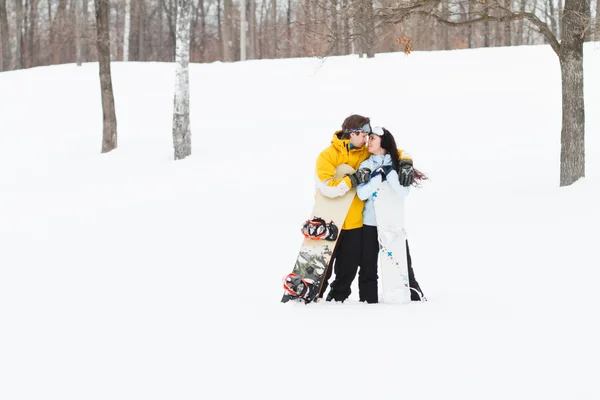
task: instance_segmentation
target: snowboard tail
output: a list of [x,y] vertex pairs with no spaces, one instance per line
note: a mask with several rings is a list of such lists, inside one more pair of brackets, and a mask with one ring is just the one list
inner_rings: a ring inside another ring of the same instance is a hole
[[374,204],[377,221],[377,228],[380,247],[379,260],[381,291],[381,300],[385,303],[410,303],[410,288],[406,248],[406,236],[404,216],[404,197],[396,194],[388,182],[383,182],[377,191],[374,200]]
[[[347,214],[356,193],[355,187],[351,189],[342,196],[334,198],[325,197],[318,189],[315,197],[315,201],[310,217],[302,226],[301,231],[304,237],[291,273],[285,276],[283,281],[284,293],[280,302],[286,303],[291,300],[301,301],[307,304],[315,300],[318,296],[328,269],[335,247],[339,238],[339,230],[343,225]],[[334,179],[341,179],[347,174],[355,172],[353,168],[346,164],[336,167]]]

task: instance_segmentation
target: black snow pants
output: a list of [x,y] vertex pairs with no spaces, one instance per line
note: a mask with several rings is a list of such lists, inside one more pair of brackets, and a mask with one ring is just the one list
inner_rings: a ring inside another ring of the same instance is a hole
[[362,228],[348,230],[341,230],[339,238],[335,248],[327,270],[326,276],[322,285],[319,297],[323,297],[326,290],[333,271],[335,271],[335,279],[331,284],[330,290],[326,300],[344,301],[351,295],[351,284],[356,276],[361,257],[362,249]]
[[[371,303],[378,303],[378,276],[377,272],[379,248],[379,244],[376,226],[363,225],[363,249],[358,276],[359,296],[360,301]],[[408,242],[406,240],[406,249],[409,280],[409,285],[411,288],[411,301],[420,301],[422,296],[424,296],[419,284],[416,280],[412,264]]]

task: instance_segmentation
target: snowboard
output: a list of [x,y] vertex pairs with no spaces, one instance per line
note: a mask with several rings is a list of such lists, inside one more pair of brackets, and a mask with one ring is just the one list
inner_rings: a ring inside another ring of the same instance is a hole
[[380,302],[387,303],[405,304],[410,302],[410,290],[406,249],[406,237],[404,213],[404,197],[396,193],[388,181],[384,181],[373,195],[373,201],[377,223],[378,238],[380,247],[378,263],[380,274]]
[[[352,188],[342,196],[332,198],[326,197],[317,189],[313,208],[308,220],[312,221],[317,219],[326,222],[328,230],[334,231],[335,235],[326,234],[319,239],[304,237],[291,274],[286,275],[283,282],[285,290],[281,302],[285,303],[291,300],[302,301],[307,304],[315,300],[320,290],[336,245],[347,214],[356,193],[356,189]],[[336,168],[334,179],[341,179],[347,174],[351,174],[356,171],[346,163]],[[286,285],[295,289],[293,293],[286,289]],[[299,231],[303,231],[304,225]]]

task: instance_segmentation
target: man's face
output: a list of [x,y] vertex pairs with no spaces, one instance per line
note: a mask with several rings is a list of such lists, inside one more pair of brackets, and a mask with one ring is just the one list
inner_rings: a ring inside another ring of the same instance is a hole
[[354,147],[359,148],[363,146],[367,141],[368,134],[365,132],[360,132],[356,133],[351,133],[350,136],[350,142]]

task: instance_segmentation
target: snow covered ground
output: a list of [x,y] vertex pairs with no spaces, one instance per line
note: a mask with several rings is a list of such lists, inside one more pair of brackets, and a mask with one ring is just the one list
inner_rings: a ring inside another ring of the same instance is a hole
[[[0,399],[281,399],[546,399],[600,399],[599,245],[600,210],[600,43],[585,48],[586,144],[586,178],[569,187],[559,188],[561,95],[559,61],[549,46],[384,54],[366,60],[352,56],[318,59],[273,60],[191,65],[193,157],[174,163],[171,132],[174,65],[157,63],[112,63],[118,123],[118,150],[100,155],[102,122],[97,64],[56,66],[0,73]],[[404,306],[358,304],[356,290],[345,304],[281,304],[281,278],[291,270],[301,241],[300,226],[312,208],[314,161],[345,117],[355,112],[371,117],[373,124],[386,126],[431,180],[407,198],[408,232],[416,275],[429,302]]]

